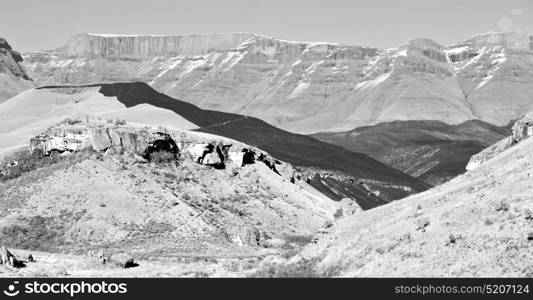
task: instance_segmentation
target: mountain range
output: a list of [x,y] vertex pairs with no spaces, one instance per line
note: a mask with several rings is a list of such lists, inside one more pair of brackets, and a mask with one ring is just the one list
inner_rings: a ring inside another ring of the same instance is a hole
[[246,33],[176,36],[137,36],[82,33],[73,37],[64,46],[54,50],[25,53],[23,65],[38,85],[109,83],[129,81],[141,81],[166,94],[197,105],[202,108],[254,116],[283,129],[298,133],[335,132],[351,130],[357,127],[399,120],[438,120],[452,125],[476,118],[501,127],[533,109],[531,101],[533,86],[533,36],[522,31],[478,35],[464,41],[445,46],[424,38],[416,39],[396,48],[385,49],[328,43],[294,42]]

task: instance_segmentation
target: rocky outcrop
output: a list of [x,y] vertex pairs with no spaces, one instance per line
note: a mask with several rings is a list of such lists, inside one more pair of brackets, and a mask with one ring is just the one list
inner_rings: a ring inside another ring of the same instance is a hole
[[140,155],[146,159],[150,159],[152,153],[156,151],[164,151],[169,152],[176,156],[179,155],[179,148],[168,133],[154,131],[128,127],[106,123],[79,123],[73,124],[63,123],[53,127],[44,133],[30,140],[30,152],[38,151],[44,155],[48,155],[53,151],[61,152],[68,151],[78,151],[89,148],[99,152],[103,152],[107,150],[112,150],[118,153],[126,152]]
[[533,135],[533,113],[529,113],[516,121],[512,127],[510,136],[503,139],[493,145],[489,147],[477,154],[471,157],[466,167],[467,170],[471,170],[475,169],[488,160],[489,160],[516,144]]
[[256,116],[274,125],[294,132],[307,133],[350,130],[356,127],[398,120],[438,120],[454,124],[478,118],[500,126],[533,108],[530,98],[533,88],[531,35],[523,33],[496,33],[478,36],[460,43],[445,46],[424,38],[412,40],[397,48],[384,49],[327,43],[295,42],[251,34],[224,34],[181,36],[129,36],[80,34],[69,41],[65,47],[51,52],[27,53],[24,65],[39,84],[83,84],[99,82],[143,81],[162,92],[205,108]]
[[231,225],[226,228],[225,231],[230,241],[240,246],[246,246],[244,245],[253,246],[258,246],[260,241],[261,237],[260,233],[257,228],[251,226],[245,225]]
[[0,265],[4,265],[8,266],[12,268],[18,268],[22,266],[22,262],[17,259],[4,245],[0,246]]
[[528,137],[533,136],[533,113],[531,113],[524,116],[520,119],[515,122],[512,128],[512,136],[513,142],[517,143],[524,139]]

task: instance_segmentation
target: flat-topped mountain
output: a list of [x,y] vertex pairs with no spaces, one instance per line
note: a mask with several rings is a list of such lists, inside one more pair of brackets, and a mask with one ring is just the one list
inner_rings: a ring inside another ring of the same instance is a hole
[[328,43],[295,42],[246,33],[236,33],[180,36],[139,36],[95,34],[79,34],[68,41],[66,46],[50,51],[26,53],[24,65],[39,85],[62,84],[85,84],[105,82],[143,81],[159,91],[205,108],[254,116],[287,130],[302,133],[351,130],[356,127],[399,120],[437,120],[454,125],[472,119],[479,119],[497,125],[503,125],[532,109],[531,96],[533,78],[532,63],[533,48],[531,34],[517,32],[481,34],[458,44],[443,46],[429,39],[415,39],[397,48],[385,49]]

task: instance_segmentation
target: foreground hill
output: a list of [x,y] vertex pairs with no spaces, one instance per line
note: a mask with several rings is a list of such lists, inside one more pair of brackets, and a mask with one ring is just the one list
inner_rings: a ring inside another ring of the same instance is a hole
[[[264,151],[230,139],[203,133],[165,129],[157,126],[127,124],[119,125],[102,121],[85,122],[69,120],[52,127],[32,141],[33,154],[26,151],[9,155],[0,166],[0,237],[3,245],[30,251],[91,255],[101,250],[108,254],[125,252],[139,260],[172,261],[187,260],[256,259],[270,252],[280,252],[279,246],[288,241],[286,247],[290,247],[291,238],[306,237],[317,231],[325,222],[330,221],[339,205],[312,188],[304,181],[289,181],[295,170],[285,161],[278,165],[278,174],[261,162],[242,166],[239,156],[243,149],[254,149],[257,155]],[[231,145],[224,169],[197,163],[204,145],[210,142]],[[158,151],[156,145],[180,145],[171,151],[161,146]],[[101,269],[96,262],[94,268]],[[64,147],[75,150],[65,151]]]
[[437,185],[447,181],[456,176],[465,172],[465,168],[470,157],[505,137],[510,130],[510,126],[501,127],[492,125],[479,120],[472,120],[455,125],[451,125],[438,121],[398,121],[356,128],[347,132],[329,133],[328,132],[315,134],[311,136],[323,141],[340,146],[352,151],[366,154],[388,165],[433,185]]
[[531,153],[533,139],[528,138],[483,163],[476,168],[438,187],[393,203],[360,214],[355,218],[345,217],[319,237],[317,242],[304,250],[303,256],[317,262],[318,271],[340,276],[401,277],[442,277],[532,277],[533,269],[530,259],[533,248],[533,216],[531,210],[533,206],[533,170],[533,157]]
[[[426,184],[414,178],[373,159],[364,154],[355,153],[304,135],[294,134],[274,127],[263,121],[252,117],[201,109],[189,103],[181,101],[160,93],[143,83],[119,83],[76,87],[49,87],[28,91],[13,98],[0,105],[0,112],[8,117],[0,121],[1,127],[0,134],[3,138],[0,147],[5,152],[26,144],[30,137],[65,118],[87,114],[105,119],[119,117],[130,122],[169,126],[180,129],[191,129],[226,137],[263,149],[277,158],[304,169],[317,169],[315,173],[309,174],[309,182],[336,200],[347,198],[356,199],[360,206],[366,209],[389,202],[426,189]],[[326,178],[328,170],[343,173],[342,179]]]
[[166,94],[197,105],[202,108],[254,116],[286,130],[299,133],[334,132],[345,131],[357,127],[399,120],[436,120],[451,124],[477,119],[501,126],[532,109],[533,71],[531,34],[520,32],[482,34],[452,45],[441,45],[429,39],[419,38],[391,50],[340,44],[287,41],[248,33],[237,33],[177,36],[148,36],[96,34],[79,34],[70,39],[64,47],[49,51],[26,53],[24,65],[39,85],[70,84],[87,84],[105,82],[141,81]]
[[24,90],[33,88],[33,83],[22,66],[20,64],[23,60],[22,55],[13,49],[5,39],[0,38],[0,103]]

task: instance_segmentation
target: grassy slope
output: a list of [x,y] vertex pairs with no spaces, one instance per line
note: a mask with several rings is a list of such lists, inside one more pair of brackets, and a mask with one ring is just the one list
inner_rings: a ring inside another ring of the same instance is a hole
[[512,276],[533,276],[533,266],[530,261],[533,242],[528,241],[528,234],[532,233],[533,219],[531,215],[533,187],[532,182],[533,157],[530,150],[533,145],[533,139],[528,139],[494,158],[472,171],[466,173],[438,187],[393,203],[359,214],[357,218],[343,218],[325,234],[320,236],[317,244],[307,247],[303,256],[316,258],[320,261],[319,268],[343,276],[382,276],[387,277],[422,276],[426,277],[441,276],[484,276],[489,277]]

